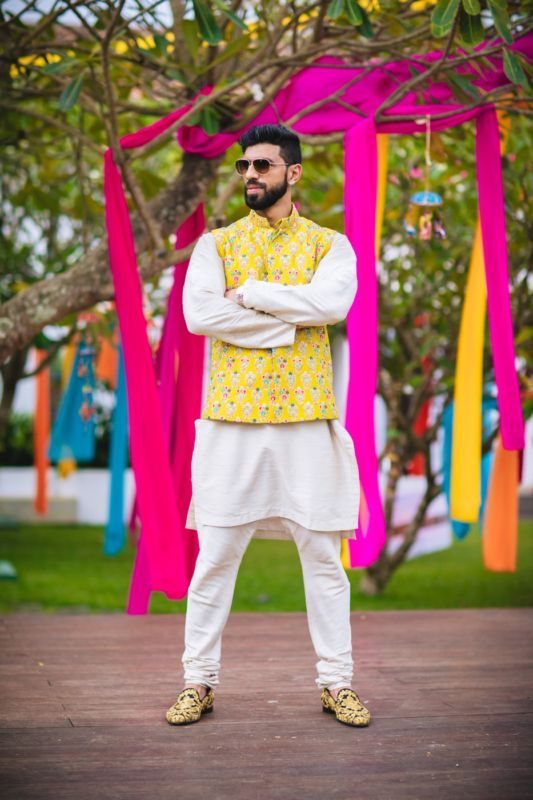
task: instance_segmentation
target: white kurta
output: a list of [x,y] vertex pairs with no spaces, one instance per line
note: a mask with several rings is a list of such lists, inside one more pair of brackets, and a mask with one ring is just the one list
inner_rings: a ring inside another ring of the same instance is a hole
[[[264,523],[255,535],[259,538],[290,538],[275,519],[285,517],[309,529],[319,531],[341,531],[343,538],[355,538],[360,498],[358,470],[352,438],[339,420],[317,420],[306,422],[249,424],[198,418],[192,464],[192,499],[186,526],[193,529],[199,524],[227,527],[261,519]],[[337,233],[329,252],[322,258],[310,284],[287,286],[249,279],[244,284],[244,307],[224,297],[226,284],[223,265],[212,234],[204,234],[196,245],[188,268],[183,297],[184,314],[189,330],[243,347],[258,348],[293,345],[296,326],[332,324],[344,318],[352,304],[356,289],[355,254],[346,237]]]

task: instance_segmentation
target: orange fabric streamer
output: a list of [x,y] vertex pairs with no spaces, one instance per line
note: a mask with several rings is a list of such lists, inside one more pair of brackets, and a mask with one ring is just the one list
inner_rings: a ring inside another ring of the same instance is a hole
[[111,341],[103,336],[100,340],[100,349],[95,364],[95,376],[97,380],[106,381],[112,389],[116,389],[116,380],[118,365],[118,351],[116,345],[116,333]]
[[[50,433],[50,367],[45,367],[36,375],[36,400],[34,420],[34,463],[36,471],[36,486],[34,502],[35,511],[40,514],[46,514],[48,506],[47,501],[47,472],[49,463],[47,455]],[[47,355],[46,350],[36,349],[36,366],[40,365]]]
[[519,451],[504,449],[499,435],[495,450],[493,466],[490,478],[484,515],[482,545],[484,564],[486,569],[499,572],[515,572],[517,565],[518,511]]

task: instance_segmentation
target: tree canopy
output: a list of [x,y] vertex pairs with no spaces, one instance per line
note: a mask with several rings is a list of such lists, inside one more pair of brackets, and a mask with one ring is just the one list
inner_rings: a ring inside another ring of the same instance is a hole
[[[172,248],[172,233],[203,197],[216,190],[208,208],[214,220],[221,220],[235,184],[226,176],[222,158],[208,161],[167,146],[177,125],[150,146],[126,153],[120,150],[118,139],[195,98],[192,109],[177,124],[202,126],[207,133],[237,129],[260,112],[293,74],[322,55],[335,55],[350,64],[371,65],[441,50],[444,56],[423,77],[413,68],[412,77],[377,109],[376,119],[408,92],[414,91],[422,98],[426,81],[437,76],[450,85],[459,101],[470,106],[492,101],[499,107],[528,114],[525,98],[528,64],[507,46],[527,30],[528,17],[521,3],[502,0],[441,0],[437,3],[423,0],[323,0],[318,2],[253,0],[174,0],[146,3],[135,0],[80,2],[61,0],[49,3],[28,1],[6,4],[0,13],[2,99],[1,253],[0,363],[30,344],[48,323],[74,324],[76,312],[113,297],[104,238],[102,204],[102,154],[111,146],[131,199],[142,279],[157,283],[159,274],[178,258]],[[452,53],[483,68],[488,55],[502,51],[511,86],[483,97],[471,80],[451,69],[445,58]],[[340,141],[340,135],[302,139],[313,146]],[[201,94],[206,85],[213,91]]]

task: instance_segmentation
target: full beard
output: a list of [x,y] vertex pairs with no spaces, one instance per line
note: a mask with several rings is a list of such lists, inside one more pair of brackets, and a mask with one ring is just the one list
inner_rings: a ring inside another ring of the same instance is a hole
[[[267,190],[265,189],[262,195],[249,196],[246,191],[248,187],[245,186],[244,191],[244,199],[246,204],[250,209],[257,210],[265,210],[271,207],[280,199],[284,196],[287,191],[288,187],[287,175],[285,175],[284,180],[279,184]],[[252,184],[252,185],[264,187],[259,184]]]

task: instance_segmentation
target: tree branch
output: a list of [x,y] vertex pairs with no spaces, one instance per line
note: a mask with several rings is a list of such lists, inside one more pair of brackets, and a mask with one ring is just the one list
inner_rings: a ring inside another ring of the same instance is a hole
[[[54,277],[34,284],[18,294],[0,308],[0,364],[5,362],[16,351],[31,344],[34,337],[45,325],[59,322],[69,314],[91,307],[99,301],[113,299],[114,293],[108,262],[106,242],[102,242],[71,269]],[[150,212],[159,222],[163,236],[169,236],[183,220],[192,213],[204,196],[208,186],[216,174],[221,159],[204,159],[194,154],[185,154],[180,175],[150,202]],[[146,280],[161,271],[170,263],[175,263],[187,257],[191,248],[166,254],[162,259],[152,259],[140,270],[142,279]],[[135,215],[132,220],[132,225],[137,253],[141,254],[149,250],[150,242],[139,216]]]

